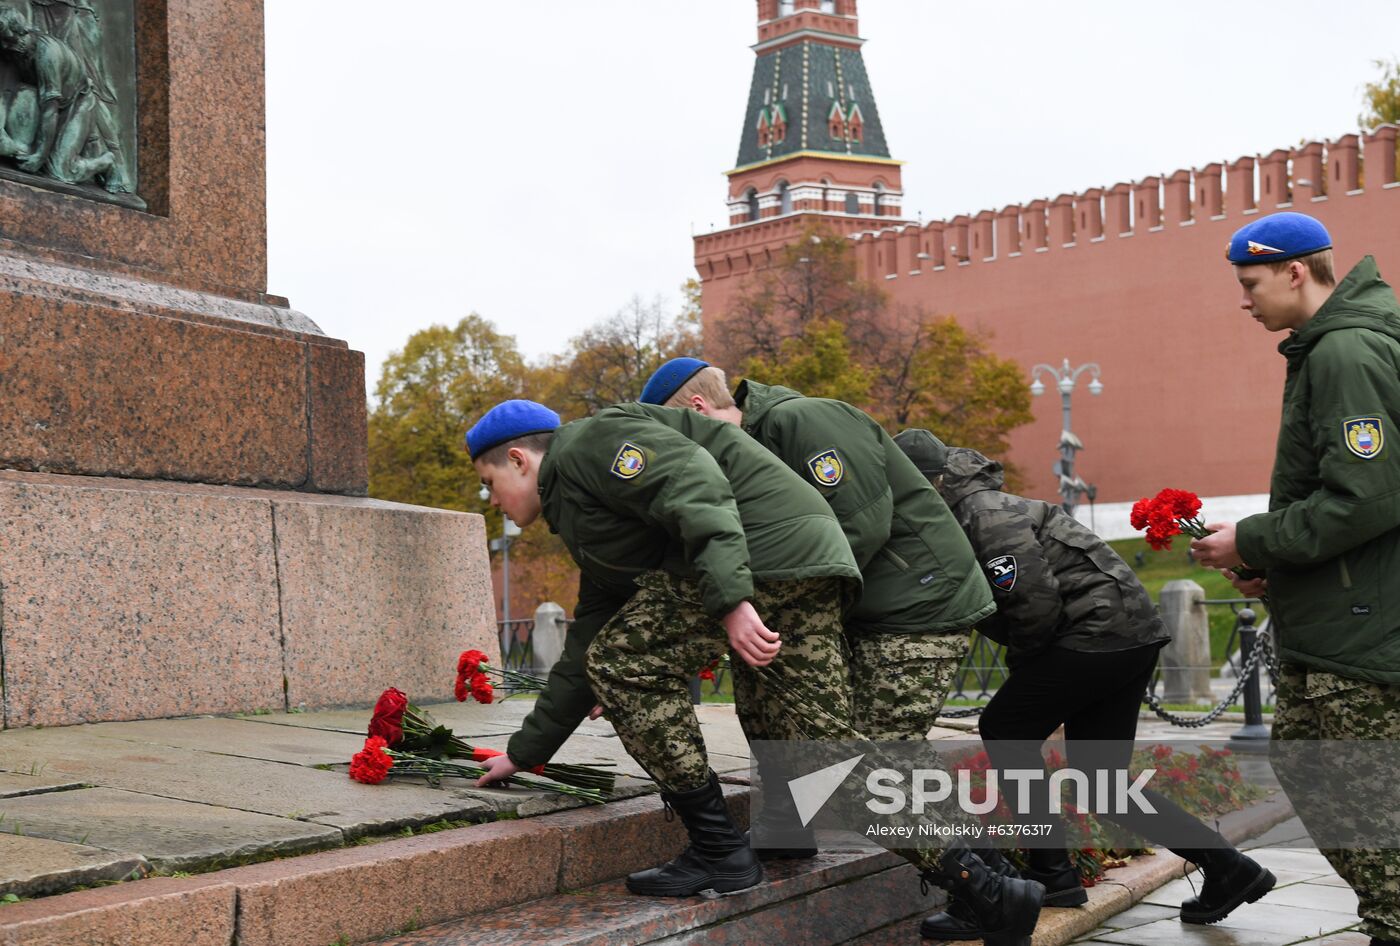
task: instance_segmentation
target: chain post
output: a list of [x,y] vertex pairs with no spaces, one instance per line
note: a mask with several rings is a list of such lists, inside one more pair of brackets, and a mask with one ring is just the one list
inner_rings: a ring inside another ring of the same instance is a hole
[[1254,657],[1257,644],[1256,614],[1251,608],[1242,608],[1237,618],[1241,651],[1242,667],[1248,667],[1243,694],[1245,713],[1245,724],[1230,736],[1232,742],[1248,742],[1267,741],[1270,737],[1270,730],[1263,720],[1260,686],[1259,661]]

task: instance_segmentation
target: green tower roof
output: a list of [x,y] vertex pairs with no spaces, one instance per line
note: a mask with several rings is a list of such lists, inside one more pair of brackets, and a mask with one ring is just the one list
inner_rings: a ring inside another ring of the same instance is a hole
[[[808,39],[795,44],[762,52],[757,56],[736,166],[742,167],[805,151],[889,159],[889,152],[860,50]],[[780,106],[785,119],[784,134],[779,137],[770,132],[775,106]],[[759,120],[766,114],[768,122]]]

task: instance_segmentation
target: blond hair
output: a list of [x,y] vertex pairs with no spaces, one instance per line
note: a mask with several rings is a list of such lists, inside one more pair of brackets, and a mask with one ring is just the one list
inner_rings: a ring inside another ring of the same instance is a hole
[[723,409],[735,406],[735,402],[729,390],[725,373],[719,367],[707,366],[696,373],[665,402],[664,406],[685,408],[690,397],[697,395],[702,396],[711,408]]
[[475,463],[498,467],[506,466],[508,450],[515,448],[542,454],[547,451],[554,435],[552,431],[529,434],[506,441],[491,447],[476,458]]
[[1297,257],[1292,260],[1265,263],[1273,273],[1280,273],[1293,261],[1305,263],[1309,272],[1314,280],[1324,286],[1331,287],[1336,285],[1333,252],[1330,247],[1305,256]]

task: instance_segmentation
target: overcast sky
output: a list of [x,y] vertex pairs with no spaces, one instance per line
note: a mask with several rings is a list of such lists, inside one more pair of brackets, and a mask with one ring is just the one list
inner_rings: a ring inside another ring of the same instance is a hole
[[[734,165],[754,56],[755,0],[449,0],[403,7],[365,0],[266,0],[270,292],[285,295],[327,333],[366,353],[370,393],[385,357],[417,329],[477,312],[516,337],[532,358],[562,349],[567,338],[623,306],[635,294],[679,301],[678,286],[693,274],[691,234],[724,225],[727,170]],[[1265,4],[898,0],[860,0],[865,59],[893,158],[904,160],[905,215],[938,219],[1272,150],[1354,131],[1363,84],[1378,74],[1371,60],[1400,55],[1400,2],[1351,0],[1330,4],[1284,0]]]

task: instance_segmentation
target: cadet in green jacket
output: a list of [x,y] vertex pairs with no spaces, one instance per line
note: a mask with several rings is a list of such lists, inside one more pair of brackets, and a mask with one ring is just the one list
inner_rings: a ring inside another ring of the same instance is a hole
[[[657,781],[665,801],[681,818],[692,842],[681,856],[661,867],[629,876],[628,889],[650,895],[690,895],[705,889],[740,890],[761,878],[759,862],[732,821],[706,757],[686,680],[729,647],[758,698],[748,711],[763,714],[762,725],[774,738],[868,742],[849,725],[849,691],[842,659],[840,612],[861,581],[848,544],[829,508],[817,493],[738,428],[685,411],[635,404],[610,407],[592,417],[558,427],[558,415],[533,401],[508,401],[493,408],[466,435],[474,465],[495,504],[522,527],[543,516],[569,549],[581,572],[579,605],[564,650],[524,727],[510,741],[507,754],[485,764],[491,782],[548,759],[597,701],[604,707],[625,747]],[[901,852],[931,880],[971,899],[995,946],[1028,944],[1044,889],[1031,882],[1000,877],[962,846]],[[873,744],[863,758],[867,767],[879,760]]]
[[[1271,619],[1281,655],[1273,736],[1275,740],[1400,740],[1400,463],[1392,439],[1400,413],[1400,305],[1368,255],[1336,285],[1331,237],[1319,222],[1303,214],[1285,212],[1258,219],[1234,233],[1227,253],[1243,292],[1240,306],[1269,331],[1290,333],[1277,347],[1287,362],[1282,415],[1267,512],[1232,523],[1209,523],[1215,533],[1191,544],[1198,561],[1211,567],[1261,569],[1266,577],[1241,578],[1227,572],[1243,595],[1258,596],[1267,587]],[[1373,944],[1400,945],[1400,849],[1327,849],[1323,852],[1358,894],[1360,916]]]
[[[1125,769],[1131,758],[1142,699],[1156,667],[1160,647],[1170,639],[1149,595],[1135,574],[1104,541],[1056,505],[1003,492],[1002,465],[969,448],[947,448],[927,430],[903,430],[894,440],[938,488],[969,538],[997,600],[997,612],[977,625],[982,634],[1006,647],[1009,674],[981,714],[979,728],[990,759],[999,770],[1042,769],[1041,744],[1063,724],[1069,765],[1082,771]],[[1143,792],[1157,814],[1105,815],[1203,868],[1201,894],[1181,904],[1183,922],[1216,923],[1244,902],[1255,902],[1274,886],[1274,875],[1164,796],[1148,788]],[[1033,821],[1053,824],[1052,834],[1029,850],[1026,876],[1044,884],[1049,906],[1076,906],[1088,898],[1066,853],[1064,828],[1043,804],[1031,809]],[[982,934],[970,912],[955,898],[948,911],[923,922],[924,936],[951,940],[976,939]]]
[[[861,600],[845,617],[854,726],[876,741],[923,740],[933,726],[967,649],[970,627],[995,609],[989,588],[976,579],[978,568],[971,548],[943,502],[875,420],[860,410],[837,400],[805,397],[792,389],[743,380],[732,397],[723,371],[702,360],[685,356],[668,361],[651,376],[639,401],[681,408],[738,425],[823,495],[841,525],[865,581]],[[761,857],[802,857],[816,854],[812,832],[799,828],[785,796],[766,793],[753,840]],[[764,733],[746,732],[751,742],[767,738]],[[736,702],[742,704],[750,695],[736,688]]]

